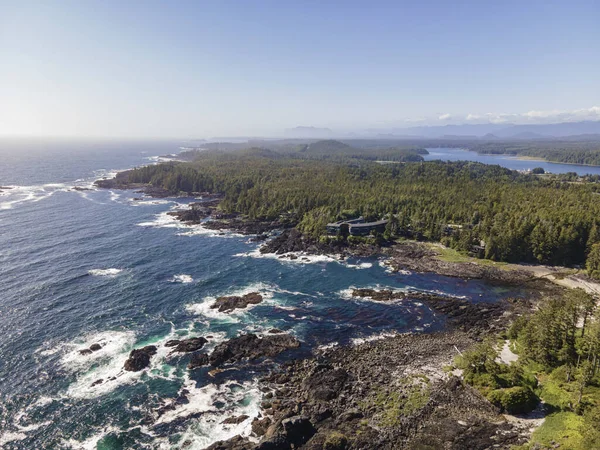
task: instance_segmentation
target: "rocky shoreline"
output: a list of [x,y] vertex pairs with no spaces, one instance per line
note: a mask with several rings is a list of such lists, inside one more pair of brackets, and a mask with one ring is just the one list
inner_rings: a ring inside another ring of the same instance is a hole
[[[447,368],[452,364],[453,358],[489,334],[503,330],[514,317],[532,307],[529,301],[504,301],[496,303],[471,303],[463,299],[425,293],[383,290],[355,289],[352,295],[384,302],[418,297],[435,311],[444,314],[448,319],[445,331],[427,334],[408,333],[355,346],[316,351],[313,358],[291,361],[274,369],[270,374],[259,381],[264,395],[259,416],[253,419],[251,436],[239,436],[210,445],[209,450],[327,449],[476,449],[505,449],[527,442],[530,431],[518,423],[507,421],[499,410]],[[256,338],[235,338],[250,342]]]
[[[379,245],[366,243],[350,244],[342,241],[332,240],[324,242],[305,235],[297,229],[294,221],[282,218],[271,221],[252,219],[233,213],[223,213],[218,207],[224,195],[216,193],[185,193],[185,196],[203,197],[201,201],[191,203],[188,208],[171,211],[168,214],[189,225],[201,225],[205,228],[218,231],[230,231],[245,235],[253,235],[255,241],[266,241],[258,250],[263,254],[275,254],[288,259],[297,259],[297,253],[312,255],[334,255],[339,258],[384,256],[391,271],[396,272],[405,270],[424,273],[435,273],[441,275],[466,279],[483,279],[492,283],[518,285],[533,279],[536,275],[525,269],[503,270],[492,266],[473,263],[441,261],[434,250],[417,241],[404,241]],[[127,172],[120,172],[112,179],[96,180],[97,187],[111,189],[135,189],[147,196],[163,198],[174,196],[171,192],[148,185],[128,183]],[[280,232],[273,237],[273,232]]]
[[[483,339],[505,329],[516,316],[532,308],[531,300],[509,299],[496,302],[472,302],[464,299],[423,292],[364,289],[355,289],[351,296],[380,302],[408,299],[422,301],[435,313],[447,318],[444,332],[405,334],[354,346],[315,351],[313,357],[272,366],[272,372],[259,380],[262,397],[261,412],[253,419],[250,433],[210,445],[209,450],[328,449],[407,449],[422,450],[445,449],[507,449],[527,442],[530,432],[518,423],[507,421],[496,407],[454,373],[446,370],[456,355]],[[250,220],[235,214],[225,214],[218,208],[221,198],[213,196],[168,214],[187,224],[257,236],[257,240],[267,240],[260,248],[261,253],[292,259],[299,253],[314,255],[335,255],[340,258],[384,256],[391,271],[431,272],[453,277],[483,279],[500,284],[542,283],[537,289],[542,293],[547,286],[525,270],[505,270],[473,263],[453,263],[440,260],[437,253],[421,243],[405,241],[382,246],[363,243],[352,245],[334,240],[323,242],[302,234],[292,223],[281,220],[269,222]],[[264,336],[249,334],[236,337],[217,345],[210,354],[201,351],[201,342],[191,344],[188,370],[213,367],[210,373],[250,361],[264,361],[302,345],[294,336],[273,330]],[[211,307],[225,313],[262,302],[260,294],[252,293],[244,296],[219,298]],[[132,351],[132,368],[147,362],[156,351],[152,347]],[[226,417],[224,425],[242,423],[250,417]],[[187,344],[179,342],[171,346],[187,351]],[[143,192],[154,196],[153,191],[146,186]]]
[[262,389],[265,393],[261,413],[252,423],[252,440],[241,436],[210,445],[209,450],[328,449],[487,449],[491,448],[506,449],[527,441],[528,432],[503,418],[499,411],[475,390],[444,369],[458,352],[466,349],[475,342],[468,334],[458,331],[428,334],[407,334],[353,347],[335,349],[306,360],[292,361],[261,380]]

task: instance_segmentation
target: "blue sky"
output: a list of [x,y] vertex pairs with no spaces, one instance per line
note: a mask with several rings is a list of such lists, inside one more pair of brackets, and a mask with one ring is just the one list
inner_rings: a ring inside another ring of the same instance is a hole
[[467,1],[363,2],[343,1],[112,1],[0,1],[0,135],[199,137],[231,135],[273,135],[299,125],[325,126],[340,131],[419,124],[501,121],[526,123],[562,120],[600,119],[600,5],[598,1]]

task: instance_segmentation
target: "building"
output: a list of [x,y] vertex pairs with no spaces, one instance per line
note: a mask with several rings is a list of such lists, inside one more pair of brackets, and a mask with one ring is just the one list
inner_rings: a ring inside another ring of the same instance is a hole
[[344,220],[327,224],[327,232],[330,234],[334,234],[343,233],[345,228],[347,227],[347,233],[354,236],[364,236],[368,235],[373,231],[384,232],[387,224],[389,220],[383,220],[372,222],[366,222],[362,216],[356,219]]

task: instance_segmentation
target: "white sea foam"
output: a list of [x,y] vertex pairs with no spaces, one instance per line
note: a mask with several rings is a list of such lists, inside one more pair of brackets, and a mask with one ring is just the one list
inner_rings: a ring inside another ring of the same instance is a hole
[[[212,230],[203,226],[202,224],[197,224],[191,225],[183,223],[174,216],[168,214],[168,210],[154,216],[154,220],[140,223],[138,223],[138,226],[160,228],[173,228],[185,231],[178,232],[177,235],[182,236],[191,236],[202,235],[206,236],[231,238],[236,237],[243,237],[243,235],[225,230]],[[181,209],[180,205],[177,205],[177,207],[172,209]]]
[[161,205],[165,205],[174,203],[174,200],[158,199],[150,199],[138,200],[130,199],[130,205],[135,206],[146,206]]
[[[173,348],[163,345],[169,340],[197,336],[192,331],[193,323],[189,328],[184,330],[176,330],[172,328],[168,334],[145,342],[136,342],[134,333],[130,331],[110,331],[92,334],[85,336],[74,343],[69,343],[61,360],[61,364],[64,369],[75,374],[77,380],[71,384],[67,390],[66,395],[75,398],[94,398],[112,391],[121,385],[137,383],[144,373],[144,377],[172,379],[176,378],[176,366],[170,367],[166,362]],[[123,367],[131,349],[154,344],[157,349],[156,354],[152,356],[149,369],[137,372],[124,371]],[[225,338],[225,333],[210,333],[212,336],[205,348],[210,349]],[[88,348],[95,343],[99,343],[102,348],[87,355],[81,355],[80,350]],[[102,383],[94,384],[99,379]]]
[[224,296],[242,296],[254,292],[258,292],[263,298],[263,303],[267,303],[273,300],[274,296],[275,288],[267,284],[258,282],[251,284],[241,288],[233,288],[216,296],[208,296],[204,298],[202,302],[189,304],[185,306],[187,311],[193,314],[200,315],[210,319],[217,319],[223,321],[236,323],[240,321],[240,316],[245,314],[249,310],[256,306],[251,304],[241,309],[235,309],[228,313],[217,311],[219,310],[210,308],[214,303],[217,297]]
[[99,441],[111,433],[118,434],[121,430],[113,426],[108,426],[101,431],[87,439],[83,441],[78,441],[74,439],[63,440],[63,444],[68,448],[76,450],[97,450]]
[[356,338],[352,338],[351,341],[352,345],[359,345],[364,343],[376,341],[394,337],[398,336],[399,334],[395,332],[383,332],[383,333],[370,336],[366,337]]
[[372,268],[373,264],[369,262],[365,262],[356,264],[345,263],[346,267],[350,268],[359,269],[365,269]]
[[7,444],[11,442],[20,441],[24,439],[27,437],[25,433],[21,432],[16,432],[4,431],[0,436],[0,448],[2,448]]
[[235,254],[234,257],[245,257],[269,259],[274,259],[283,263],[302,264],[326,263],[333,262],[340,262],[341,257],[338,255],[313,255],[303,252],[293,252],[281,254],[269,253],[261,253],[259,247],[251,251]]
[[334,348],[339,346],[339,343],[337,342],[331,342],[331,343],[318,346],[317,349],[319,351],[326,351]]
[[172,279],[169,281],[176,283],[191,283],[194,281],[191,275],[183,274],[177,274],[179,275],[174,275]]
[[88,274],[93,276],[114,277],[121,273],[123,271],[122,269],[114,268],[110,268],[106,269],[93,269],[88,271]]
[[[181,437],[180,442],[192,442],[186,448],[197,450],[203,449],[215,442],[228,439],[236,435],[247,437],[251,435],[251,424],[254,418],[258,416],[262,397],[256,381],[240,383],[235,381],[228,381],[219,385],[210,384],[201,388],[195,388],[195,382],[187,375],[183,387],[189,391],[188,397],[189,402],[163,414],[155,424],[171,423],[175,420],[197,414],[202,413],[198,419],[192,419],[188,428]],[[238,424],[222,424],[227,417],[247,415],[247,419]],[[173,449],[173,444],[163,440],[158,446],[159,449]]]
[[2,192],[2,198],[7,200],[0,203],[0,210],[12,209],[15,206],[24,203],[38,202],[50,197],[58,192],[66,192],[70,189],[65,184],[59,183],[48,183],[50,184],[26,186],[6,186],[11,188]]
[[[395,272],[388,259],[383,259],[378,261],[378,263],[380,267],[384,269],[387,273],[393,273]],[[411,273],[410,271],[406,270],[399,270],[395,273],[397,273],[405,275],[410,275]]]
[[[418,292],[424,294],[433,294],[446,297],[460,299],[468,299],[468,296],[461,296],[447,293],[440,290],[429,290],[417,289],[411,286],[407,286],[400,288],[377,284],[375,285],[371,285],[360,287],[362,289],[372,289],[377,291],[388,290],[395,292],[404,292],[409,300],[411,292]],[[359,288],[355,286],[349,286],[351,287],[338,291],[337,293],[340,298],[358,301],[365,301],[381,303],[381,301],[374,300],[370,297],[361,297],[352,295],[354,290]],[[399,302],[403,301],[403,299],[397,299],[385,302],[386,303]],[[424,306],[419,301],[415,306]]]

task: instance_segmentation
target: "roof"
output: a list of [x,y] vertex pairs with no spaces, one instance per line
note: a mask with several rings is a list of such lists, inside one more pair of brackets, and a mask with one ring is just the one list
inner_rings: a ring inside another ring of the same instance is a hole
[[362,216],[354,219],[342,220],[332,223],[328,223],[327,226],[330,227],[338,227],[342,225],[343,224],[356,225],[354,224],[360,223],[364,221],[364,219]]
[[388,224],[388,220],[380,220],[378,221],[365,223],[353,224],[350,226],[353,228],[364,228],[380,226]]

